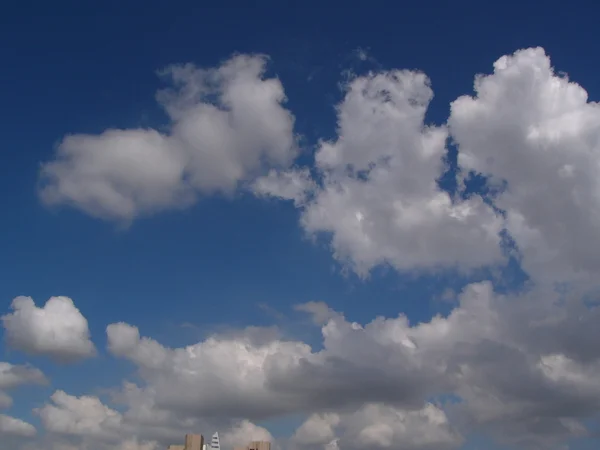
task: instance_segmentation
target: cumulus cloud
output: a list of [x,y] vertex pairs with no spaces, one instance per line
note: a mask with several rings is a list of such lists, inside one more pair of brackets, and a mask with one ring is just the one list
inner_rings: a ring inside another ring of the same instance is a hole
[[225,448],[243,447],[253,441],[269,441],[273,443],[274,439],[270,432],[264,428],[256,425],[248,420],[244,420],[237,423],[237,424],[220,436],[220,443]]
[[36,435],[36,430],[34,426],[22,420],[9,416],[0,413],[0,436],[7,435],[13,435],[26,437],[30,437]]
[[[549,445],[587,433],[583,421],[600,413],[600,386],[594,375],[600,367],[600,354],[595,344],[600,337],[598,309],[592,309],[578,298],[566,300],[552,290],[536,289],[517,295],[497,295],[489,282],[469,284],[459,296],[458,305],[447,317],[437,316],[427,322],[411,325],[406,317],[378,318],[365,324],[346,321],[343,315],[321,304],[317,312],[328,311],[328,317],[322,319],[322,348],[316,351],[304,342],[276,339],[256,342],[242,335],[214,337],[183,348],[169,348],[152,339],[141,337],[137,328],[123,323],[110,325],[107,329],[109,350],[115,355],[129,359],[137,366],[144,384],[128,386],[121,394],[131,390],[160,410],[168,410],[187,417],[221,419],[227,417],[258,419],[289,413],[318,413],[329,419],[331,431],[321,428],[319,444],[353,442],[356,436],[345,439],[338,431],[349,417],[376,417],[372,423],[389,421],[381,445],[401,439],[410,441],[415,448],[453,448],[471,431],[482,429],[514,444]],[[424,433],[434,441],[423,441],[405,434],[395,420],[406,425],[407,434],[414,428],[440,426],[435,432]],[[310,421],[296,434],[296,443],[317,445],[306,437],[316,425]],[[427,399],[450,396],[457,401],[444,406],[424,405]],[[365,404],[375,405],[363,413],[357,414]]]
[[266,58],[262,56],[237,55],[215,68],[201,69],[190,64],[170,67],[161,73],[172,82],[173,87],[159,91],[157,99],[172,121],[167,133],[151,129],[111,129],[97,135],[67,135],[59,145],[54,159],[42,166],[40,196],[46,205],[70,205],[96,217],[128,223],[138,216],[191,205],[199,194],[223,193],[231,194],[240,183],[260,174],[264,166],[287,167],[296,156],[296,141],[293,131],[294,118],[281,104],[286,100],[283,87],[277,78],[265,78]]
[[49,438],[57,445],[68,441],[78,444],[77,448],[92,449],[152,450],[164,447],[169,444],[182,442],[186,433],[203,433],[208,437],[217,428],[221,433],[221,439],[225,447],[229,448],[240,442],[246,444],[247,439],[261,439],[272,440],[271,434],[266,430],[246,420],[239,421],[227,420],[213,422],[180,416],[156,406],[152,398],[133,384],[127,382],[118,396],[118,403],[124,406],[124,412],[120,412],[102,402],[99,397],[86,395],[77,397],[62,391],[55,391],[48,403],[34,411],[40,418]]
[[336,317],[338,314],[333,310],[324,302],[318,302],[312,301],[307,303],[299,304],[295,305],[294,309],[297,311],[304,312],[310,315],[313,322],[317,325],[323,325],[328,322],[331,318]]
[[245,417],[258,418],[273,415],[274,411],[284,412],[296,406],[285,396],[273,396],[266,385],[264,366],[276,362],[283,364],[292,364],[304,356],[310,355],[310,347],[302,342],[288,342],[277,340],[269,340],[256,343],[252,337],[236,336],[212,337],[197,344],[182,348],[170,349],[149,338],[141,338],[137,327],[122,323],[107,326],[108,348],[112,354],[129,359],[139,367],[141,376],[152,386],[152,391],[147,394],[155,396],[158,406],[179,410],[195,416],[232,417]]
[[[294,201],[302,212],[301,224],[310,233],[329,233],[335,257],[350,264],[359,273],[366,273],[374,266],[387,263],[401,270],[449,266],[476,267],[501,262],[499,231],[506,229],[517,245],[524,270],[538,281],[552,283],[593,278],[600,264],[594,234],[599,224],[598,147],[600,124],[600,106],[589,101],[585,89],[554,71],[549,58],[541,48],[532,48],[501,57],[494,65],[494,73],[475,77],[475,96],[462,96],[452,103],[447,127],[426,126],[424,116],[432,95],[426,76],[418,72],[398,71],[381,72],[354,78],[347,87],[346,97],[338,107],[338,139],[319,143],[315,157],[314,177],[305,169],[273,172],[255,182],[255,193]],[[489,187],[498,192],[492,202],[505,216],[496,213],[477,196],[451,198],[435,184],[444,170],[445,141],[449,135],[458,150],[458,161],[463,179],[473,172],[485,176]]]
[[290,441],[294,446],[305,447],[323,447],[337,441],[336,434],[336,429],[339,425],[341,420],[339,414],[333,413],[317,413],[309,416],[295,432]]
[[[389,264],[402,271],[447,267],[474,268],[503,262],[499,233],[506,228],[518,247],[525,270],[537,278],[556,283],[594,274],[598,265],[594,234],[598,224],[597,147],[600,112],[582,87],[555,73],[543,49],[525,49],[498,59],[491,75],[477,75],[474,96],[462,96],[452,103],[448,126],[426,125],[425,115],[433,93],[426,76],[420,72],[395,70],[374,73],[350,79],[343,101],[337,106],[338,126],[336,139],[319,142],[313,169],[272,170],[252,183],[255,193],[293,200],[302,212],[301,224],[310,233],[329,234],[334,255],[363,275],[378,264]],[[173,66],[164,72],[175,85],[156,96],[173,121],[169,133],[143,129],[109,130],[98,136],[71,135],[58,146],[56,158],[43,166],[41,196],[47,204],[70,204],[98,217],[129,221],[141,214],[190,205],[198,193],[231,192],[243,181],[251,181],[268,166],[288,167],[296,154],[292,114],[281,106],[286,97],[279,80],[264,77],[266,57],[237,55],[216,68],[202,70],[191,65]],[[445,170],[446,141],[449,135],[458,148],[458,160],[463,176],[473,171],[487,176],[489,184],[501,190],[493,202],[506,216],[497,213],[477,195],[452,197],[435,183]]]
[[47,383],[47,380],[43,373],[37,368],[27,365],[14,365],[7,362],[0,362],[0,389],[10,389],[27,384],[43,384]]
[[337,106],[338,124],[337,139],[320,143],[315,156],[315,166],[319,188],[305,170],[272,173],[254,183],[257,194],[293,200],[302,210],[301,225],[310,233],[328,233],[331,237],[331,244],[335,257],[363,275],[379,264],[389,264],[400,270],[451,268],[470,269],[502,261],[499,233],[502,229],[502,219],[478,197],[465,200],[454,198],[438,187],[436,180],[443,174],[448,132],[444,126],[427,126],[424,122],[426,112],[433,95],[427,77],[422,73],[407,71],[388,71],[355,78],[348,84],[344,100]]
[[45,429],[51,432],[62,434],[90,436],[96,438],[109,438],[117,436],[122,423],[122,414],[104,405],[97,397],[89,396],[74,397],[62,391],[56,391],[51,397],[51,402],[36,410]]
[[[457,449],[472,431],[486,431],[503,443],[545,449],[587,434],[586,421],[600,414],[600,385],[596,375],[600,367],[600,352],[598,348],[600,308],[593,308],[581,300],[539,287],[520,294],[497,294],[489,282],[469,284],[458,296],[458,303],[448,316],[437,316],[423,323],[411,324],[405,316],[378,318],[364,324],[348,321],[343,315],[320,303],[309,303],[305,310],[316,310],[321,326],[322,342],[318,350],[301,341],[287,340],[275,335],[258,340],[240,333],[211,336],[200,342],[181,348],[168,348],[152,338],[142,337],[136,327],[121,322],[107,326],[108,348],[113,355],[130,360],[138,369],[138,382],[126,382],[112,393],[110,404],[93,395],[74,396],[59,390],[36,412],[51,442],[71,444],[91,450],[136,445],[147,448],[179,442],[185,433],[198,430],[208,435],[218,429],[227,446],[238,445],[244,435],[271,438],[269,432],[252,421],[288,414],[307,414],[307,420],[287,443],[295,448],[391,448],[403,445],[410,449]],[[19,383],[12,374],[0,377],[6,389]],[[32,374],[28,378],[36,381],[41,376]]]
[[47,383],[47,380],[43,373],[38,369],[27,365],[14,365],[7,362],[0,362],[0,409],[6,409],[12,406],[13,402],[11,397],[5,392],[11,389],[16,388],[22,385],[33,384],[42,385]]
[[43,307],[37,307],[32,298],[20,296],[14,299],[11,305],[13,312],[2,316],[2,320],[5,331],[5,336],[10,346],[30,354],[48,356],[56,360],[67,362],[89,357],[95,355],[95,348],[90,338],[87,320],[69,297],[51,297]]
[[588,92],[565,76],[556,74],[549,58],[541,48],[531,48],[502,57],[495,62],[493,74],[476,77],[474,96],[463,96],[452,103],[449,124],[452,136],[459,149],[458,162],[465,172],[474,171],[489,177],[489,184],[501,188],[494,204],[506,212],[507,228],[523,256],[523,267],[536,278],[552,282],[570,281],[591,274],[595,276],[600,266],[600,244],[595,237],[600,223],[600,183],[598,175],[600,164],[600,105],[588,101]]
[[313,414],[298,429],[291,440],[295,447],[307,448],[305,447],[325,448],[334,446],[345,449],[378,448],[402,448],[408,450],[424,449],[437,450],[458,448],[464,441],[460,434],[452,429],[443,410],[429,403],[419,410],[407,411],[379,404],[368,404],[353,412],[344,414]]

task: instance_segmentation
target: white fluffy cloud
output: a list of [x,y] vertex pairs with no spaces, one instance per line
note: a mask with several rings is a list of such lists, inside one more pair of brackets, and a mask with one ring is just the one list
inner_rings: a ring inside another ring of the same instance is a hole
[[336,317],[338,314],[334,311],[324,302],[319,302],[312,301],[301,304],[295,305],[294,309],[297,311],[304,312],[310,314],[313,322],[317,325],[323,325],[327,323],[330,319]]
[[0,436],[13,435],[17,436],[30,437],[36,435],[36,430],[34,426],[22,420],[2,414],[0,414]]
[[[325,304],[313,302],[296,308],[314,316],[314,324],[321,324],[322,344],[318,351],[302,341],[286,340],[274,335],[256,337],[256,332],[216,335],[184,348],[169,348],[152,339],[141,337],[137,328],[121,322],[107,326],[108,348],[113,355],[130,360],[138,369],[138,382],[126,382],[112,393],[110,404],[93,395],[74,396],[57,390],[48,403],[36,410],[46,433],[44,439],[61,449],[68,445],[91,450],[103,450],[114,447],[151,449],[179,442],[187,431],[199,431],[208,435],[218,429],[226,446],[236,446],[243,437],[270,438],[269,432],[249,421],[287,414],[307,413],[307,420],[287,443],[295,448],[392,448],[403,445],[410,449],[456,449],[472,431],[487,431],[503,443],[548,449],[571,438],[587,435],[586,420],[600,414],[600,385],[596,375],[599,369],[600,308],[592,308],[577,298],[565,299],[555,292],[538,287],[520,295],[498,295],[489,282],[470,284],[459,295],[457,307],[446,317],[438,316],[426,322],[411,325],[406,317],[378,318],[366,324],[351,322]],[[41,374],[32,369],[16,379],[14,366],[6,366],[0,387],[7,389],[25,381],[41,381]]]
[[11,397],[5,392],[11,389],[16,388],[22,385],[35,384],[41,385],[47,383],[47,380],[43,373],[38,369],[31,366],[23,365],[14,365],[7,362],[0,362],[0,409],[6,409],[12,406],[13,402]]
[[336,429],[341,422],[340,415],[335,413],[316,413],[309,416],[295,432],[291,439],[291,443],[301,447],[322,447],[330,444],[333,442],[337,442]]
[[63,391],[56,391],[51,397],[52,403],[46,405],[36,411],[42,421],[44,428],[53,433],[87,436],[95,438],[109,438],[117,436],[122,424],[122,414],[104,405],[97,397],[89,396],[76,397],[69,395]]
[[234,410],[236,417],[253,417],[272,416],[274,411],[285,412],[298,406],[285,394],[279,397],[268,389],[264,367],[269,364],[288,365],[310,355],[310,347],[304,343],[269,340],[257,343],[250,337],[212,337],[200,343],[183,348],[170,349],[149,338],[141,338],[136,327],[122,323],[107,326],[109,350],[112,354],[129,359],[139,367],[142,376],[153,388],[147,395],[154,395],[159,406],[178,410],[195,416],[231,417]]
[[47,381],[44,375],[39,369],[26,365],[14,365],[7,362],[0,362],[0,389],[5,390],[11,389],[26,384],[45,384]]
[[496,205],[506,212],[508,229],[522,253],[524,268],[533,275],[553,282],[568,281],[579,275],[595,275],[600,267],[600,244],[596,238],[600,222],[600,105],[589,101],[587,93],[582,87],[555,73],[549,58],[541,48],[520,51],[496,60],[493,74],[475,78],[475,97],[465,96],[453,101],[449,123],[451,132],[459,150],[459,164],[466,171],[473,171],[489,176],[492,184],[507,184],[495,201]]
[[452,103],[448,124],[451,138],[458,148],[458,161],[464,177],[472,171],[486,176],[490,186],[501,191],[493,201],[506,214],[505,220],[474,195],[468,200],[452,199],[437,187],[436,180],[442,173],[447,131],[445,127],[425,126],[423,120],[432,92],[424,75],[413,72],[390,71],[356,78],[349,84],[345,99],[338,107],[338,140],[320,143],[315,156],[315,168],[321,183],[319,188],[306,170],[271,173],[255,182],[255,193],[293,200],[302,210],[302,224],[308,232],[330,232],[334,255],[362,273],[379,264],[388,263],[401,270],[457,265],[461,267],[477,267],[501,261],[498,234],[505,227],[519,248],[524,269],[539,281],[553,283],[594,277],[600,264],[595,234],[600,224],[600,187],[598,173],[600,169],[600,106],[588,100],[587,91],[563,75],[557,75],[543,49],[535,47],[502,57],[494,65],[494,74],[476,76],[474,96],[462,96]]
[[426,404],[422,409],[407,411],[380,404],[368,404],[350,413],[338,414],[328,413],[311,415],[298,429],[290,441],[294,447],[332,448],[353,449],[402,448],[407,450],[426,449],[433,450],[456,449],[464,442],[460,434],[452,429],[444,411],[432,404]]
[[338,138],[331,142],[321,142],[315,156],[315,163],[321,186],[317,188],[306,171],[273,172],[255,182],[255,193],[294,200],[302,209],[302,225],[310,233],[331,233],[331,244],[336,258],[347,263],[357,272],[364,275],[373,267],[382,264],[390,264],[400,270],[451,268],[471,269],[502,261],[499,234],[502,228],[502,219],[477,196],[467,200],[454,199],[438,187],[436,181],[443,173],[448,133],[445,127],[428,126],[424,124],[425,113],[433,95],[427,77],[422,73],[406,71],[389,71],[356,78],[348,84],[345,98],[337,108],[338,120]]
[[87,320],[69,297],[51,297],[43,307],[37,307],[32,298],[20,296],[14,299],[11,305],[13,312],[2,316],[2,320],[5,331],[5,336],[11,347],[36,355],[45,355],[60,361],[71,361],[95,355],[95,348],[90,338]]
[[[447,126],[427,126],[423,120],[433,93],[424,73],[394,70],[354,78],[347,86],[345,98],[337,107],[338,127],[336,140],[319,142],[315,157],[314,178],[308,170],[271,171],[253,182],[255,193],[293,200],[302,209],[302,224],[309,233],[329,233],[334,255],[363,275],[378,264],[390,264],[400,270],[437,269],[444,267],[474,268],[502,262],[499,233],[505,226],[522,253],[524,269],[537,278],[556,283],[596,273],[599,263],[594,235],[599,224],[598,147],[600,107],[588,101],[586,90],[562,76],[556,75],[543,49],[526,49],[498,59],[492,75],[476,76],[475,96],[463,96],[453,102]],[[264,78],[265,57],[239,55],[212,69],[198,69],[190,65],[172,67],[165,71],[176,87],[159,92],[158,98],[172,120],[171,130],[166,134],[153,130],[108,130],[99,136],[71,135],[58,147],[56,159],[44,165],[42,197],[48,204],[70,204],[98,217],[129,221],[140,215],[191,204],[197,193],[231,192],[243,181],[250,181],[267,166],[288,167],[296,153],[292,114],[281,106],[286,96],[279,80]],[[487,176],[491,183],[503,189],[493,202],[507,214],[505,220],[476,195],[466,199],[452,198],[435,183],[443,171],[448,131],[458,148],[459,164],[465,175],[471,170]]]
[[270,432],[264,428],[257,425],[247,420],[243,420],[237,423],[230,429],[220,436],[221,445],[225,448],[243,447],[252,441],[274,441],[274,439]]
[[232,193],[241,182],[261,173],[263,165],[279,167],[289,165],[296,156],[296,141],[293,131],[294,117],[281,105],[285,100],[284,88],[276,78],[264,78],[266,57],[238,55],[214,69],[199,69],[190,64],[170,67],[162,74],[170,78],[175,87],[158,92],[157,98],[171,119],[170,130],[165,133],[152,129],[108,130],[99,135],[67,135],[57,148],[55,159],[43,165],[41,198],[48,205],[68,204],[93,216],[127,223],[139,216],[170,209],[186,207],[193,203],[198,194]]
[[[360,439],[382,439],[375,446],[389,447],[399,440],[410,443],[411,448],[455,448],[470,431],[482,428],[512,444],[549,445],[587,433],[582,421],[600,413],[600,385],[594,376],[600,365],[600,352],[595,344],[600,337],[600,309],[592,309],[576,298],[564,303],[556,292],[538,289],[516,296],[497,295],[489,282],[471,284],[460,294],[458,306],[446,317],[437,316],[428,322],[411,325],[406,317],[378,318],[364,325],[352,322],[321,304],[311,303],[297,308],[310,313],[327,311],[327,316],[315,321],[322,324],[322,349],[317,351],[303,342],[277,339],[257,342],[240,334],[232,337],[213,337],[183,348],[167,348],[151,338],[141,338],[137,328],[123,323],[110,325],[107,329],[109,348],[114,355],[130,359],[138,368],[143,384],[125,386],[119,396],[125,398],[136,397],[152,404],[146,411],[168,411],[189,418],[219,420],[228,417],[259,419],[290,413],[316,413],[330,421],[329,429],[311,430],[317,426],[310,421],[296,434],[295,443],[317,445],[306,436],[311,435],[323,445],[336,442],[344,448],[360,437],[351,435],[363,420],[365,430]],[[443,407],[423,406],[427,399],[449,397],[457,400]],[[377,422],[383,431],[380,437],[373,435]]]
[[171,444],[183,442],[184,434],[191,432],[203,432],[208,438],[218,427],[224,447],[230,448],[241,443],[246,444],[248,439],[273,439],[268,431],[246,420],[238,421],[227,420],[214,422],[176,415],[169,411],[156,407],[152,398],[133,384],[127,383],[118,395],[118,402],[125,406],[123,413],[108,406],[95,396],[74,396],[58,390],[51,397],[51,401],[34,411],[40,418],[49,438],[56,444],[70,440],[83,448],[93,450],[97,449],[152,450]]

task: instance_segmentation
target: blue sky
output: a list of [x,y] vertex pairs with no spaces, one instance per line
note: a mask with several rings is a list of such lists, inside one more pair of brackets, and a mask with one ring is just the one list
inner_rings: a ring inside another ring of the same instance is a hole
[[[314,203],[295,205],[271,189],[268,199],[247,186],[256,180],[248,174],[228,196],[198,190],[198,200],[180,209],[167,208],[137,217],[126,225],[96,217],[66,194],[53,207],[41,200],[43,164],[53,161],[66,135],[99,135],[108,129],[155,129],[167,135],[174,121],[156,101],[155,93],[169,84],[156,73],[170,65],[190,63],[205,69],[219,67],[235,55],[267,55],[263,79],[278,79],[287,99],[281,107],[293,115],[298,157],[280,171],[318,168],[314,160],[322,141],[339,139],[337,109],[355,79],[396,69],[420,70],[430,78],[433,94],[424,123],[442,127],[448,121],[451,102],[464,95],[472,95],[475,74],[493,74],[495,60],[525,48],[542,47],[558,74],[564,70],[595,101],[599,98],[596,12],[586,3],[505,2],[494,6],[469,1],[393,5],[382,2],[285,4],[281,2],[230,2],[221,6],[187,2],[105,2],[101,5],[66,2],[6,6],[0,20],[0,39],[5,43],[0,77],[4,128],[1,157],[0,198],[5,217],[0,223],[0,315],[12,314],[11,303],[16,296],[30,296],[40,308],[52,296],[69,296],[85,319],[98,355],[67,364],[36,348],[35,340],[11,341],[5,320],[2,360],[14,365],[30,364],[41,370],[50,382],[42,386],[25,385],[9,392],[14,404],[4,413],[35,425],[39,437],[57,444],[74,443],[82,448],[122,448],[119,438],[162,443],[180,430],[172,427],[164,436],[149,435],[132,425],[116,437],[90,436],[53,426],[51,417],[31,411],[48,404],[56,389],[74,396],[99,396],[110,408],[127,411],[107,394],[127,379],[151,388],[157,379],[136,355],[108,351],[107,324],[127,323],[168,348],[197,344],[213,334],[227,335],[248,327],[276,327],[281,339],[306,342],[316,352],[324,346],[320,328],[326,323],[313,324],[295,305],[318,301],[343,314],[346,321],[367,324],[379,316],[395,319],[402,313],[413,328],[457,307],[456,295],[469,283],[491,279],[498,293],[531,291],[531,297],[550,298],[555,283],[566,283],[576,297],[593,290],[596,260],[585,252],[584,236],[598,220],[579,211],[595,211],[593,156],[572,156],[571,147],[583,148],[577,155],[596,155],[600,152],[595,110],[582,108],[590,120],[564,118],[559,107],[547,117],[533,107],[531,126],[559,129],[556,157],[579,172],[572,184],[550,187],[557,175],[547,173],[545,162],[519,158],[518,139],[510,140],[512,122],[498,127],[515,152],[489,162],[505,142],[480,151],[478,146],[499,136],[477,134],[488,127],[466,113],[449,122],[454,134],[448,137],[451,165],[449,179],[456,176],[456,152],[473,155],[462,167],[507,181],[510,192],[495,205],[526,220],[543,237],[537,242],[518,225],[507,224],[525,263],[500,261],[486,239],[466,238],[495,226],[492,211],[485,210],[487,223],[474,222],[457,235],[423,222],[421,227],[449,247],[446,256],[429,247],[412,260],[401,243],[393,256],[375,254],[371,260],[345,239],[337,248],[332,236],[344,234],[344,220],[332,216],[306,226],[312,204],[328,209],[315,192]],[[443,408],[461,438],[442,442],[450,448],[517,448],[522,442],[502,442],[502,434],[514,433],[505,416],[480,425],[473,417],[484,413]],[[301,439],[286,441],[311,413],[357,407],[337,404],[274,409],[263,417],[248,417],[281,440],[283,446],[308,445]],[[568,443],[575,449],[593,448],[599,402],[555,416],[587,424],[591,436],[580,438],[576,432],[545,438],[544,432],[523,431],[523,442],[544,445]],[[585,374],[597,367],[599,354],[579,360],[561,343],[542,345],[532,336],[532,354],[563,354]],[[169,411],[224,430],[246,413],[233,410],[227,420],[169,404]],[[572,188],[582,199],[575,213],[560,215],[559,193]],[[589,327],[576,337],[578,350],[592,344],[596,313],[587,309]],[[426,396],[437,401],[452,391],[446,386]],[[368,275],[355,273],[352,265],[368,261]],[[68,332],[67,320],[57,316],[56,333]],[[508,116],[527,121],[526,105]],[[389,373],[401,384],[389,389],[402,392],[402,374]],[[341,426],[350,437],[358,419]],[[395,248],[396,240],[383,241],[378,249]],[[538,242],[550,242],[547,253],[537,252]],[[390,401],[405,412],[417,406]],[[366,394],[356,402],[381,401]],[[531,179],[520,173],[518,167],[530,168]],[[568,119],[587,125],[569,129]],[[429,262],[437,255],[453,264]],[[36,436],[14,438],[23,445]],[[547,196],[536,191],[548,182]],[[505,116],[489,114],[489,123]],[[562,231],[545,225],[559,222]],[[569,233],[576,219],[581,228]],[[474,198],[483,188],[476,183]]]

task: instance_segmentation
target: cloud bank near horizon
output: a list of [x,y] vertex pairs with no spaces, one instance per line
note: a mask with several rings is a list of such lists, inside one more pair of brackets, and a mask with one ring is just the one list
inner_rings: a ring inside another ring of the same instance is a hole
[[[59,389],[41,406],[34,410],[44,429],[44,439],[60,448],[67,442],[78,442],[78,448],[102,449],[134,444],[152,449],[178,440],[187,430],[219,430],[232,447],[244,436],[273,439],[260,422],[287,415],[306,415],[306,420],[289,439],[280,439],[277,445],[287,448],[387,448],[401,445],[411,449],[457,449],[471,433],[487,433],[501,443],[518,447],[557,448],[570,439],[588,436],[587,421],[600,413],[600,384],[596,375],[600,365],[598,309],[592,309],[577,297],[566,300],[558,293],[536,288],[520,294],[497,294],[490,281],[468,284],[458,297],[458,304],[448,316],[436,316],[426,322],[411,325],[407,316],[379,317],[365,323],[352,322],[322,302],[297,305],[295,314],[310,314],[312,326],[322,334],[319,349],[303,341],[273,333],[271,329],[253,327],[233,334],[213,335],[194,344],[178,348],[169,347],[152,338],[143,336],[136,326],[121,322],[107,325],[107,354],[128,361],[136,371],[104,399],[94,395],[74,395]],[[46,377],[34,367],[19,367],[4,363],[0,367],[0,387],[4,392],[22,384],[47,384]],[[36,430],[18,418],[3,415],[3,434],[32,439]],[[69,316],[54,317],[56,327],[63,327]],[[66,353],[73,347],[73,341],[63,341]],[[56,356],[57,347],[47,350],[48,357]],[[72,339],[87,339],[74,333]]]

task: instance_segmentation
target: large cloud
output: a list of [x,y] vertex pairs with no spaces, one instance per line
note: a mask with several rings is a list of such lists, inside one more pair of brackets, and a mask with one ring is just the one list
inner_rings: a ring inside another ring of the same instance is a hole
[[96,438],[110,438],[118,435],[122,422],[122,414],[104,405],[97,397],[87,396],[77,397],[71,396],[63,391],[56,391],[51,398],[52,403],[46,405],[36,411],[40,417],[45,428],[51,432],[72,435],[81,435]]
[[165,133],[152,129],[107,130],[99,135],[68,135],[58,146],[55,159],[42,167],[41,199],[48,205],[68,204],[93,216],[127,223],[138,216],[190,205],[199,193],[232,193],[240,182],[261,172],[262,165],[287,166],[296,156],[296,144],[293,132],[293,116],[281,106],[285,99],[283,87],[277,79],[264,77],[266,57],[240,55],[232,58],[216,68],[204,70],[188,65],[170,67],[163,73],[172,80],[174,88],[161,91],[157,97],[171,119],[170,130]]
[[[429,398],[452,398],[456,400],[445,406],[455,424],[434,421],[423,426],[444,425],[433,436],[439,436],[437,443],[414,442],[415,448],[440,445],[451,446],[462,439],[459,434],[482,429],[512,443],[547,446],[586,433],[583,421],[600,413],[600,385],[594,375],[600,366],[600,352],[595,344],[600,337],[599,311],[576,299],[563,299],[556,292],[539,289],[516,296],[495,294],[489,282],[468,285],[459,298],[459,305],[446,317],[436,316],[429,322],[411,325],[406,317],[376,319],[364,325],[347,321],[343,316],[319,304],[317,319],[327,321],[322,327],[322,350],[316,351],[303,342],[275,339],[257,342],[240,334],[233,337],[214,337],[184,348],[168,348],[149,338],[141,338],[137,328],[123,323],[110,325],[107,330],[110,349],[113,354],[129,359],[138,367],[144,384],[138,387],[140,398],[152,399],[154,407],[190,417],[201,418],[247,417],[258,419],[296,412],[351,415],[365,403],[376,404],[369,411],[389,417],[405,414],[407,421],[429,416],[421,410]],[[394,441],[403,435],[390,421],[386,436]],[[297,308],[315,314],[315,302]]]
[[95,347],[91,341],[87,320],[69,297],[51,297],[43,307],[37,307],[32,298],[20,296],[14,299],[11,305],[13,312],[2,317],[6,338],[12,347],[34,355],[45,355],[59,361],[67,362],[89,357],[95,355]]
[[310,356],[310,347],[304,343],[273,340],[257,343],[249,337],[212,337],[195,345],[177,349],[170,349],[149,338],[141,338],[136,327],[123,323],[109,325],[107,329],[109,349],[114,355],[127,358],[138,366],[142,376],[152,386],[152,392],[160,406],[178,410],[195,416],[232,417],[260,417],[271,416],[276,413],[296,410],[298,406],[288,394],[278,396],[268,389],[264,365],[279,362],[283,365],[293,364],[302,358]]
[[310,233],[326,232],[331,234],[331,244],[335,256],[363,275],[376,265],[388,263],[400,270],[451,268],[470,269],[501,262],[500,239],[502,220],[478,196],[465,201],[453,197],[438,187],[437,180],[444,172],[447,132],[445,127],[428,126],[424,124],[425,114],[433,95],[427,77],[422,73],[406,71],[390,71],[355,78],[347,87],[345,98],[337,108],[338,120],[337,140],[321,142],[315,156],[316,171],[321,185],[317,187],[306,171],[274,172],[256,181],[254,188],[258,194],[290,199],[302,208],[302,225]]
[[[235,446],[246,433],[263,439],[269,432],[249,421],[289,414],[302,413],[310,415],[288,444],[295,447],[388,448],[402,444],[411,449],[458,448],[469,433],[485,431],[507,443],[545,449],[588,433],[585,421],[600,414],[600,384],[596,375],[600,367],[600,351],[596,345],[600,336],[600,309],[594,309],[577,298],[566,298],[554,291],[537,288],[518,295],[497,295],[489,282],[469,284],[459,296],[456,308],[447,316],[438,316],[425,323],[412,324],[402,315],[395,318],[377,318],[366,324],[353,323],[321,302],[299,305],[296,309],[313,314],[314,324],[320,326],[323,339],[319,351],[301,341],[285,340],[271,333],[261,334],[256,329],[214,336],[184,348],[169,348],[152,339],[141,337],[137,328],[120,322],[107,327],[109,352],[132,362],[138,368],[139,382],[126,382],[113,392],[110,405],[94,395],[74,396],[60,390],[53,394],[50,402],[36,410],[46,431],[48,442],[93,450],[125,445],[151,448],[180,440],[185,433],[195,429],[209,435],[214,429],[223,433],[224,442]],[[41,380],[38,371],[17,379],[9,366],[2,387],[13,387],[25,380]]]
[[74,396],[62,391],[56,391],[51,397],[50,402],[34,411],[41,420],[50,442],[60,445],[70,441],[79,448],[94,450],[98,449],[151,450],[164,447],[169,444],[182,443],[186,432],[203,432],[208,438],[216,428],[221,432],[222,440],[226,447],[247,443],[246,439],[273,439],[268,431],[246,420],[240,421],[227,420],[214,422],[179,416],[167,410],[157,408],[152,399],[134,385],[127,383],[119,394],[117,402],[125,406],[123,413],[105,404],[97,396]]
[[578,275],[595,275],[600,267],[600,244],[596,236],[600,221],[600,105],[589,101],[587,93],[582,87],[555,73],[548,57],[541,48],[520,51],[496,60],[493,74],[475,78],[475,97],[465,96],[453,101],[449,123],[451,132],[459,150],[459,165],[467,171],[473,171],[489,176],[492,184],[505,187],[495,200],[496,205],[506,212],[508,229],[522,253],[524,268],[534,276],[553,282],[567,281]]
[[304,342],[273,339],[256,343],[251,336],[214,337],[184,348],[169,349],[151,338],[140,338],[138,328],[122,323],[109,325],[107,329],[109,349],[114,355],[124,357],[135,363],[147,385],[147,396],[153,396],[160,407],[179,411],[184,414],[200,417],[249,417],[255,419],[272,417],[280,414],[319,409],[355,406],[367,401],[384,401],[417,407],[432,387],[441,382],[435,367],[426,367],[427,362],[415,356],[415,345],[408,336],[408,320],[404,317],[387,322],[379,319],[363,327],[355,323],[349,323],[339,314],[322,327],[324,351],[315,352]]

